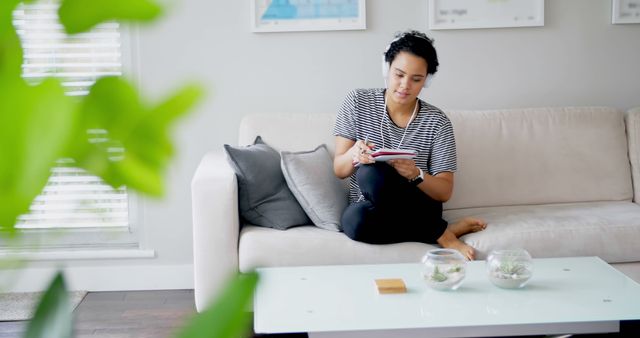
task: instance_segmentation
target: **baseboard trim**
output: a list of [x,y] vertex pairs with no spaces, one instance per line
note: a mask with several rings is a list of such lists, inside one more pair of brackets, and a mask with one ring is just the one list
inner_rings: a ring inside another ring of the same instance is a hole
[[[98,266],[94,267],[80,266],[70,266],[62,268],[66,281],[68,290],[104,291],[149,290],[193,289],[193,267],[191,263],[186,265],[137,265],[115,266]],[[0,269],[0,292],[35,292],[44,290],[55,273],[59,269],[53,268],[36,268],[27,267],[20,269]]]
[[44,250],[40,251],[26,250],[6,250],[0,251],[0,259],[6,259],[28,261],[50,261],[79,260],[116,259],[132,259],[155,258],[155,250],[127,249],[102,249],[92,250],[88,249],[80,250],[56,250]]

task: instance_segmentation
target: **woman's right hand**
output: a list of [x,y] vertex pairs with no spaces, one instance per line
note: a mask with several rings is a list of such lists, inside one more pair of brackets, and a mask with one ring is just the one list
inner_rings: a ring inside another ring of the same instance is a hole
[[352,164],[355,166],[359,164],[368,164],[376,162],[371,155],[371,150],[374,144],[370,142],[366,142],[366,144],[364,140],[358,140],[351,148],[349,151],[352,156]]
[[336,136],[335,154],[333,164],[334,172],[337,177],[341,179],[347,178],[353,174],[360,163],[364,164],[373,163],[373,159],[370,154],[371,148],[375,145],[372,143],[366,143],[362,140],[354,140],[345,138],[340,136]]

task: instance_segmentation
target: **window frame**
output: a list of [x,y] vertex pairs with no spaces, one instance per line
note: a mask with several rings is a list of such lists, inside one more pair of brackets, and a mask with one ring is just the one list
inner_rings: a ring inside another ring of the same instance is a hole
[[[10,252],[66,251],[99,250],[141,250],[146,247],[144,237],[142,233],[142,206],[143,202],[140,196],[127,188],[127,227],[64,227],[33,229],[16,229],[20,236],[0,236],[0,257]],[[139,32],[137,28],[119,22],[120,44],[120,71],[123,77],[130,79],[134,84],[140,85],[139,73],[135,71],[138,65]],[[133,253],[131,257],[150,257],[154,255],[152,251],[143,255]]]

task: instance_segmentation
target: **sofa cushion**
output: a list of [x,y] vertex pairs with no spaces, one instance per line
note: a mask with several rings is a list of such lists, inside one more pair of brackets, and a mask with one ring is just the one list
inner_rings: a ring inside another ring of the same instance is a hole
[[258,135],[269,141],[269,145],[279,151],[304,151],[312,149],[320,144],[326,144],[330,154],[333,156],[335,144],[335,137],[332,132],[334,126],[336,115],[335,113],[318,114],[294,113],[272,113],[270,114],[253,114],[245,116],[240,123],[238,140],[240,144],[248,144]]
[[447,111],[455,131],[458,159],[458,170],[455,175],[454,191],[452,197],[445,205],[445,209],[515,205],[606,201],[630,201],[633,195],[631,175],[623,113],[612,108],[584,107],[566,108],[546,108],[479,111]]
[[465,242],[477,249],[477,259],[484,259],[491,249],[519,247],[528,250],[533,257],[597,256],[610,263],[640,261],[640,253],[638,243],[640,236],[640,205],[630,202],[588,202],[545,205],[512,206],[450,210],[444,213],[444,218],[451,222],[466,216],[480,217],[487,221],[488,225],[484,231],[469,234],[460,238]]
[[327,231],[314,226],[305,226],[292,228],[286,231],[278,231],[271,229],[252,226],[246,226],[241,230],[239,244],[239,268],[241,272],[247,272],[256,267],[324,265],[401,263],[419,262],[426,251],[438,247],[433,245],[411,242],[383,245],[372,245],[354,241],[341,232]]
[[638,107],[628,111],[625,115],[626,132],[628,137],[628,151],[631,167],[634,196],[634,201],[640,201],[640,107]]
[[236,174],[238,181],[238,189],[240,214],[245,221],[257,225],[283,230],[297,225],[310,224],[309,219],[287,186],[280,167],[280,156],[278,152],[263,142],[259,135],[252,146],[240,147],[235,147],[225,144],[224,148],[229,162]]
[[281,168],[288,186],[314,225],[324,229],[335,231],[341,231],[340,221],[343,211],[348,204],[347,196],[339,179],[335,176],[331,157],[328,152],[327,148],[324,144],[311,151],[293,152],[281,151]]

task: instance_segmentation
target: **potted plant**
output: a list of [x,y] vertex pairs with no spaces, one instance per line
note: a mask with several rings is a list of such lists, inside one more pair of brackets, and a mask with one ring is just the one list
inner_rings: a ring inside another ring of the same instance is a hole
[[525,249],[504,249],[502,250],[493,250],[487,258],[487,270],[490,281],[496,286],[509,289],[520,288],[524,287],[531,278],[533,271],[533,265],[531,256]]
[[457,250],[449,249],[435,249],[427,252],[422,260],[423,266],[423,277],[429,287],[438,290],[455,290],[461,285],[465,276],[466,266],[466,259]]
[[[143,194],[159,196],[164,192],[162,174],[174,151],[167,133],[177,118],[187,113],[202,96],[201,87],[190,84],[156,105],[143,102],[135,86],[123,77],[105,77],[98,80],[84,97],[67,97],[59,80],[50,77],[35,85],[27,84],[22,77],[23,50],[12,22],[13,11],[23,0],[2,0],[0,4],[0,188],[0,236],[7,238],[20,236],[15,227],[17,217],[28,212],[30,204],[43,190],[56,160],[60,158],[72,158],[77,166],[86,170],[114,187],[126,186]],[[211,307],[193,318],[178,337],[183,338],[210,337],[236,337],[246,330],[250,318],[246,310],[257,282],[257,274],[251,273],[240,276],[234,276]],[[67,33],[74,34],[87,31],[96,25],[109,20],[140,22],[152,21],[161,14],[162,8],[152,0],[60,0],[59,18]],[[72,337],[72,318],[63,275],[58,273],[44,294],[25,333],[25,337]],[[92,143],[87,136],[87,130],[96,128],[103,130],[109,139],[125,147],[126,156],[117,158],[109,155],[107,145]],[[28,4],[34,0],[24,0]]]

